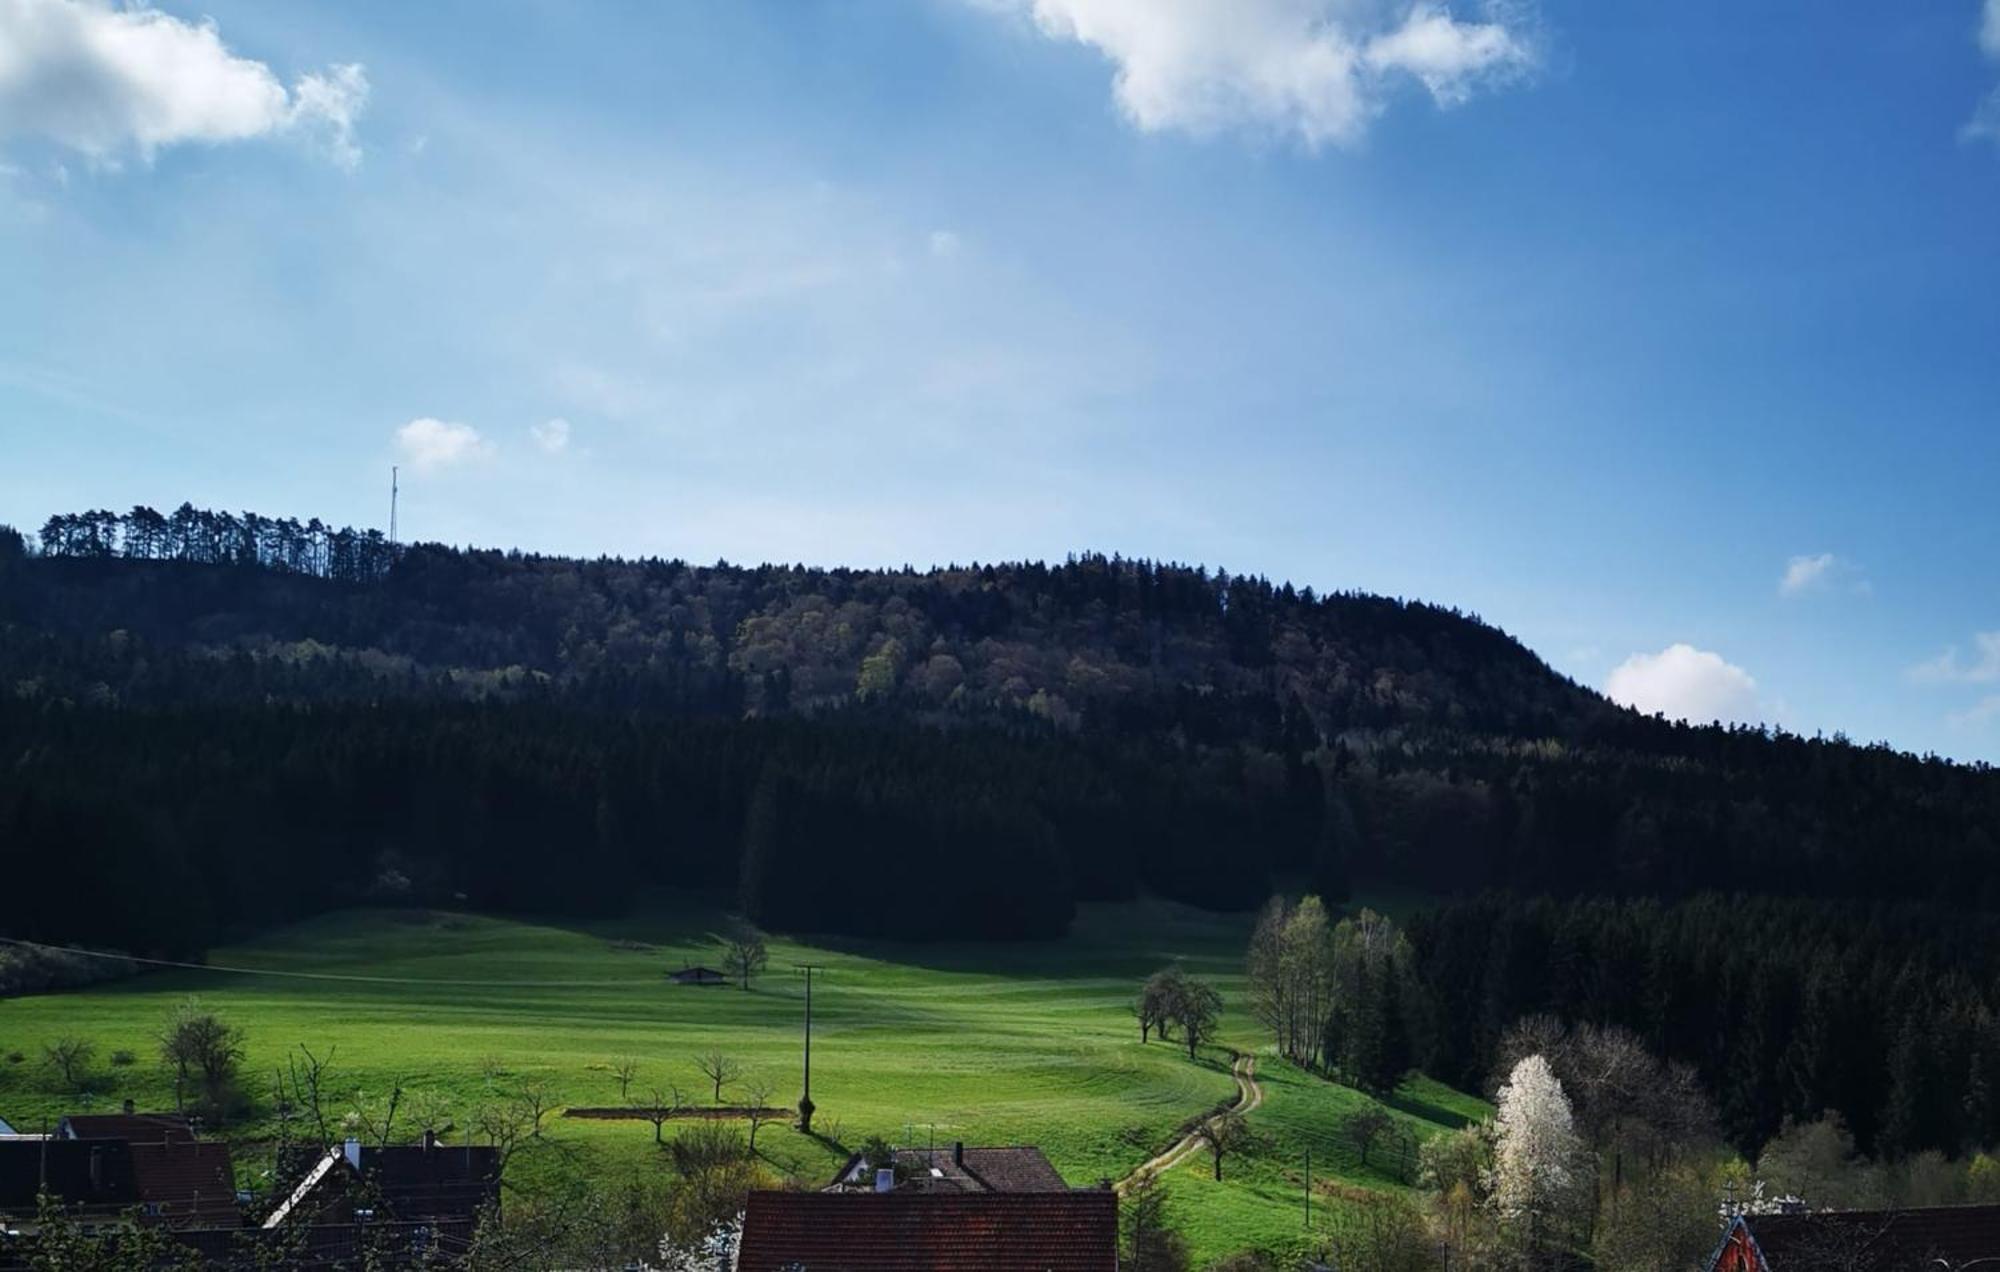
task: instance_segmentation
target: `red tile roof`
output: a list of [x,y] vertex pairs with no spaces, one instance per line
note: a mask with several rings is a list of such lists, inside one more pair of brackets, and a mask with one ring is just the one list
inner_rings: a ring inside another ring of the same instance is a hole
[[1832,1266],[1868,1270],[1901,1268],[1942,1260],[1952,1268],[1977,1260],[2000,1258],[2000,1205],[1967,1205],[1888,1211],[1840,1211],[1744,1216],[1742,1220],[1770,1272],[1819,1269]]
[[1053,1193],[978,1193],[894,1192],[878,1194],[752,1192],[748,1198],[738,1265],[740,1272],[779,1272],[797,1265],[809,1272],[1115,1272],[1117,1265],[1118,1201],[1110,1190],[1095,1189]]
[[108,1114],[71,1114],[63,1118],[59,1130],[66,1138],[89,1139],[123,1139],[134,1144],[193,1140],[195,1136],[189,1118],[177,1113],[112,1113]]
[[168,1223],[182,1223],[194,1220],[224,1225],[241,1223],[231,1157],[227,1144],[218,1141],[131,1143],[130,1150],[138,1198],[148,1217]]

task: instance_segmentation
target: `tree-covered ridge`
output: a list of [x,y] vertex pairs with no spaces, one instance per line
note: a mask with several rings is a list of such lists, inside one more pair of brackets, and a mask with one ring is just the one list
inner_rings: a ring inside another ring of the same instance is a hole
[[[479,677],[512,670],[575,685],[603,673],[686,683],[694,693],[733,693],[743,709],[768,714],[880,699],[932,711],[1028,710],[1067,728],[1095,721],[1114,728],[1182,725],[1169,701],[1181,693],[1301,711],[1319,735],[1419,722],[1542,734],[1608,708],[1497,630],[1449,609],[1358,594],[1325,596],[1223,571],[1088,555],[1055,566],[1035,562],[893,571],[691,565],[677,560],[581,560],[422,545],[393,549],[376,534],[254,515],[209,514],[185,506],[167,518],[145,508],[50,518],[41,535],[41,567],[27,575],[40,623],[72,633],[112,625],[169,644],[222,644],[280,656],[344,650],[419,672]],[[380,583],[361,592],[307,587],[287,576]],[[187,564],[261,565],[192,581]]]
[[185,502],[169,515],[141,505],[122,515],[105,510],[50,516],[39,533],[39,548],[46,556],[62,558],[253,565],[321,578],[363,580],[380,578],[394,561],[395,548],[378,530],[328,526],[315,517],[304,523],[294,519],[196,509]]

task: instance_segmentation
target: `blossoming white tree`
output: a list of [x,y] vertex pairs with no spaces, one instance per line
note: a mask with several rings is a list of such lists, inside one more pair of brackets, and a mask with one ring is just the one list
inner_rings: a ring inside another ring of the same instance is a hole
[[1581,1184],[1587,1181],[1582,1143],[1574,1129],[1571,1104],[1546,1060],[1537,1053],[1518,1062],[1498,1094],[1491,1196],[1503,1222],[1513,1229],[1530,1260],[1540,1253],[1576,1209]]

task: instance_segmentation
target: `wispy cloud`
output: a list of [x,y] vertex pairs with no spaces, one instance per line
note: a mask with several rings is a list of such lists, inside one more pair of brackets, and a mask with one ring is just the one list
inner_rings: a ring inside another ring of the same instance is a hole
[[1754,722],[1760,714],[1756,681],[1744,669],[1729,662],[1715,652],[1702,650],[1686,643],[1675,643],[1657,653],[1635,653],[1610,673],[1603,690],[1614,701],[1642,712],[1695,723],[1724,722]]
[[494,449],[475,428],[467,424],[444,421],[428,417],[419,417],[405,424],[396,433],[397,449],[402,458],[419,472],[435,471],[489,458]]
[[[2000,148],[2000,87],[1995,87],[1982,101],[1960,132],[1966,141],[1988,140]],[[1985,0],[1978,35],[1979,46],[1990,60],[2000,64],[2000,0]]]
[[187,22],[146,6],[115,7],[103,0],[0,0],[0,135],[42,138],[110,166],[130,153],[148,161],[160,148],[189,143],[213,144],[286,134],[315,138],[335,162],[350,168],[361,160],[353,129],[369,95],[365,68],[354,63],[299,76],[289,91],[267,64],[232,53],[212,21]]
[[1975,632],[1971,656],[1962,658],[1960,648],[1954,645],[1936,657],[1909,668],[1909,677],[1918,683],[1933,684],[1986,684],[2000,682],[2000,631]]
[[1778,583],[1778,594],[1791,600],[1814,594],[1838,591],[1854,594],[1868,594],[1872,586],[1855,564],[1830,552],[1791,557]]
[[1519,81],[1540,64],[1533,15],[1525,1],[1486,0],[1479,20],[1463,20],[1435,0],[1361,5],[1335,0],[977,0],[981,7],[1027,13],[1044,36],[1093,46],[1115,65],[1113,92],[1122,113],[1139,129],[1206,135],[1237,127],[1293,137],[1307,146],[1356,143],[1386,106],[1398,80],[1419,82],[1441,108],[1461,105],[1479,91]]
[[544,453],[551,455],[561,454],[570,447],[572,431],[569,421],[563,418],[553,418],[529,427],[531,438]]
[[1985,697],[1968,709],[1950,714],[1947,718],[1947,723],[1960,728],[1975,728],[1987,726],[2000,719],[2000,694],[1992,694]]

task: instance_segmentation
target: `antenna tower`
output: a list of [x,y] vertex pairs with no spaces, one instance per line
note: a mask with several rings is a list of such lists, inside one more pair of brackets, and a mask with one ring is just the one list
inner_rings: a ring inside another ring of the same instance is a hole
[[389,522],[389,542],[393,548],[398,542],[397,509],[399,491],[398,480],[399,470],[397,466],[392,466],[391,512]]

